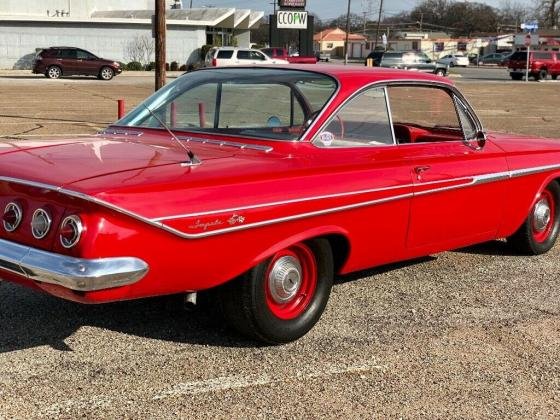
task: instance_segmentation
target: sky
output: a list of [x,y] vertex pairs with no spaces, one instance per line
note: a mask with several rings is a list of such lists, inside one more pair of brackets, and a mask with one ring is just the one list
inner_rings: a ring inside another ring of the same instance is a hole
[[[192,0],[193,7],[200,7],[210,5],[217,7],[228,7],[243,8],[257,10],[264,10],[266,14],[272,13],[272,4],[273,0]],[[316,14],[323,20],[334,18],[346,13],[348,3],[347,0],[307,0],[307,10]],[[395,14],[404,10],[409,10],[416,6],[419,2],[418,0],[385,0],[384,5],[384,13],[387,15]],[[376,19],[379,9],[379,0],[351,0],[351,11],[361,15],[369,10],[368,4],[372,3],[372,9],[371,13],[372,19]],[[499,7],[503,0],[476,0],[480,3],[484,3],[494,7]],[[183,5],[187,8],[190,4],[190,0],[183,0]]]

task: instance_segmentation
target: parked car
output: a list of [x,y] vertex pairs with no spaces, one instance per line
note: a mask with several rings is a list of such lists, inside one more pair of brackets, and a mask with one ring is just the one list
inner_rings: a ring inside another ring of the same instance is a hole
[[479,58],[478,63],[480,65],[503,65],[504,62],[511,53],[490,53],[492,54],[487,54]]
[[234,66],[253,65],[289,64],[288,61],[280,59],[273,59],[262,52],[255,49],[231,47],[217,47],[209,50],[205,58],[205,66],[208,67]]
[[465,67],[469,65],[469,61],[468,57],[461,54],[450,54],[442,57],[437,60],[438,62],[451,67],[458,66],[460,66]]
[[273,59],[278,59],[287,61],[293,64],[315,64],[319,60],[314,56],[289,55],[287,49],[283,48],[265,48],[260,50],[269,57]]
[[43,74],[47,77],[53,79],[57,79],[63,76],[78,75],[82,75],[95,76],[102,80],[110,80],[116,75],[122,73],[122,67],[117,61],[100,58],[86,50],[73,47],[50,47],[40,51],[36,56],[33,67],[33,73],[38,74]]
[[368,60],[371,59],[373,66],[385,67],[401,69],[414,70],[429,73],[433,73],[444,77],[448,71],[448,65],[436,62],[430,59],[425,53],[413,51],[403,52],[396,52],[374,51],[368,55],[365,61],[365,65],[368,66]]
[[[560,72],[560,61],[559,57],[560,53],[553,51],[540,51],[530,51],[529,60],[529,77],[532,77],[536,80],[546,79],[550,75],[552,79],[556,80]],[[525,77],[527,65],[527,51],[517,51],[511,55],[508,61],[508,69],[513,80],[521,80]]]
[[329,62],[331,58],[331,54],[328,52],[317,51],[315,54],[317,61],[322,61]]
[[450,80],[418,72],[329,65],[288,67],[206,68],[187,73],[156,92],[134,110],[96,136],[50,141],[2,141],[0,151],[0,206],[4,210],[0,232],[0,277],[75,302],[98,303],[183,293],[193,303],[197,292],[213,288],[229,323],[247,336],[269,343],[282,343],[297,339],[313,327],[327,305],[334,276],[505,237],[515,250],[529,255],[542,254],[553,248],[560,230],[560,141],[486,132],[472,108]]

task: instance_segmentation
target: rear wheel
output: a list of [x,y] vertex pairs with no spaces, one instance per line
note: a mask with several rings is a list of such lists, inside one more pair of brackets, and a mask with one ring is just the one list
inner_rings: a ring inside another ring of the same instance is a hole
[[46,76],[51,79],[57,79],[61,77],[62,75],[62,71],[60,67],[56,66],[51,66],[49,67],[48,67],[46,72]]
[[551,76],[552,80],[557,80],[558,76],[558,74],[552,74]]
[[261,263],[239,278],[223,286],[220,291],[222,305],[226,319],[231,326],[246,336],[271,344],[285,343],[298,339],[309,331],[318,321],[326,306],[333,283],[333,260],[331,247],[326,239],[317,239],[307,242],[301,242],[276,253],[269,259]]
[[546,80],[548,77],[548,73],[546,69],[542,69],[537,73],[535,75],[535,80]]
[[435,73],[436,75],[440,76],[444,76],[446,75],[446,71],[443,69],[437,69]]
[[552,182],[540,193],[527,218],[517,232],[507,239],[508,241],[518,252],[529,255],[536,255],[544,253],[548,251],[554,246],[559,233],[560,221],[560,187],[557,182]]

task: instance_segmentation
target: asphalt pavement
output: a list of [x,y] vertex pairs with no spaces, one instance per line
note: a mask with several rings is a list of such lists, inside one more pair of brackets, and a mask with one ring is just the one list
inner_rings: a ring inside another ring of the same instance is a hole
[[[485,244],[338,278],[324,316],[312,331],[300,340],[284,346],[270,347],[246,340],[227,328],[212,306],[211,295],[197,312],[185,312],[174,298],[161,298],[94,306],[78,305],[0,281],[0,419],[61,418],[435,418],[560,418],[560,302],[559,245],[546,255],[530,258],[514,255],[502,240]],[[0,73],[0,135],[13,141],[23,137],[93,133],[116,118],[116,99],[125,98],[128,110],[153,90],[152,75],[119,76],[110,82],[79,78],[50,81],[43,78]],[[500,69],[458,69],[456,80],[489,129],[547,136],[560,134],[560,121],[557,117],[560,84],[515,82],[499,79]],[[496,207],[489,202],[487,212]]]

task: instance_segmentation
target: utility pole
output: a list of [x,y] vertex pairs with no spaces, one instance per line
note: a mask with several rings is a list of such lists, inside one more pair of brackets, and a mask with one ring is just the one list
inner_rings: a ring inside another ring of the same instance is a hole
[[348,6],[346,24],[346,29],[345,50],[345,59],[344,64],[346,65],[348,62],[348,50],[349,40],[350,20],[351,0],[348,0]]
[[155,33],[155,90],[157,91],[165,85],[166,75],[166,17],[165,0],[155,0],[155,18],[154,23],[155,27],[154,35]]
[[379,37],[380,26],[382,13],[383,7],[383,0],[380,0],[380,4],[378,18],[377,26],[376,30],[376,34],[374,44],[374,51],[376,49]]
[[190,0],[190,9],[192,9],[193,5],[193,0]]

